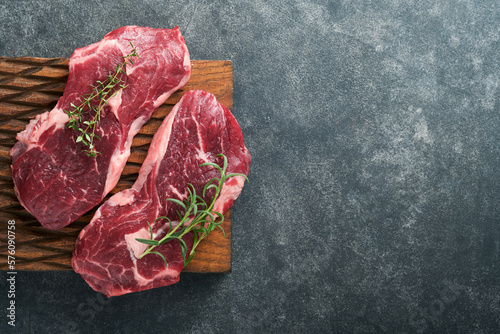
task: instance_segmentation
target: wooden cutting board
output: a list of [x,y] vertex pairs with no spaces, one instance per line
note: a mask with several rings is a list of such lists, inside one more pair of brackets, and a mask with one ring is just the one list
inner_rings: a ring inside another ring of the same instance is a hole
[[[8,152],[16,142],[15,137],[36,115],[52,109],[63,92],[68,73],[68,59],[64,58],[0,57],[0,270],[11,270],[8,265],[8,236],[7,228],[9,220],[15,220],[15,270],[31,270],[35,271],[58,270],[72,270],[70,262],[75,241],[80,231],[92,219],[95,209],[63,229],[53,231],[45,229],[20,204],[15,196],[10,165],[12,160]],[[214,94],[221,103],[232,109],[232,63],[228,61],[213,61],[193,60],[192,65],[192,74],[190,80],[186,86],[172,95],[153,115],[133,140],[131,155],[119,181],[112,194],[132,186],[137,177],[139,169],[146,155],[152,138],[164,118],[180,99],[185,91],[196,89],[202,89]],[[224,224],[225,238],[220,230],[213,231],[208,238],[200,244],[193,259],[183,271],[202,273],[229,272],[231,268],[231,227],[230,212],[226,212]]]

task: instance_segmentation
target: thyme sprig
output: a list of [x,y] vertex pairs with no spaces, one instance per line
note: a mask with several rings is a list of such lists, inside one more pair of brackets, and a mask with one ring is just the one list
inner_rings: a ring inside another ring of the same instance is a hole
[[[183,201],[171,198],[166,200],[176,204],[182,208],[182,213],[178,211],[179,221],[177,225],[173,226],[172,220],[167,217],[159,217],[154,220],[152,224],[147,222],[150,234],[150,239],[144,239],[136,238],[136,241],[148,245],[147,249],[137,258],[141,259],[148,254],[155,254],[161,257],[165,263],[166,268],[168,265],[166,258],[159,252],[154,250],[157,246],[176,239],[180,241],[182,255],[184,260],[184,267],[188,265],[195,253],[195,249],[204,238],[208,238],[209,233],[217,228],[221,229],[225,238],[225,232],[221,225],[224,220],[223,214],[214,210],[214,206],[217,199],[226,180],[235,176],[243,176],[248,181],[246,175],[239,173],[232,173],[226,174],[227,168],[227,157],[220,153],[219,156],[223,157],[223,165],[222,167],[214,163],[204,163],[199,166],[211,166],[217,169],[220,173],[220,177],[209,180],[205,185],[202,192],[202,197],[198,196],[193,185],[189,183],[187,189],[189,196]],[[169,225],[166,235],[159,240],[154,240],[153,229],[153,224],[162,219],[167,220]],[[187,246],[182,237],[192,231],[194,235],[193,247],[188,255],[187,253]],[[215,194],[208,203],[203,199],[208,190],[214,188]]]
[[[117,64],[113,71],[109,72],[104,82],[98,80],[95,85],[90,85],[92,88],[92,92],[82,96],[83,101],[78,106],[70,102],[71,109],[63,111],[69,116],[69,120],[66,126],[80,133],[76,139],[76,143],[80,142],[88,148],[83,150],[88,156],[95,157],[100,153],[95,149],[94,138],[100,139],[96,133],[97,124],[101,121],[101,111],[111,98],[115,96],[120,91],[126,88],[125,82],[120,78],[120,74],[125,74],[125,66],[127,63],[133,65],[132,57],[139,57],[136,49],[130,41],[129,42],[132,49],[131,53],[126,56],[121,56],[124,58],[123,62]],[[83,120],[83,115],[87,111],[95,113],[91,120]],[[97,98],[98,102],[94,102]]]

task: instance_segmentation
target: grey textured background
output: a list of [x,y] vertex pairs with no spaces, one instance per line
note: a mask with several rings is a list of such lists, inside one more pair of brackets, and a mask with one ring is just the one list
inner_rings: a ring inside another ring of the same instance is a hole
[[[68,57],[74,49],[100,40],[107,31],[128,24],[170,28],[178,24],[185,37],[192,59],[229,59],[234,65],[234,114],[240,123],[253,159],[250,180],[233,209],[233,272],[225,275],[183,275],[177,285],[105,300],[73,272],[25,272],[18,274],[17,319],[16,333],[472,333],[496,333],[500,325],[499,213],[500,71],[500,10],[498,1],[402,1],[260,1],[102,1],[0,1],[0,56]],[[0,280],[0,295],[6,295],[6,281]],[[7,333],[5,315],[0,326]]]

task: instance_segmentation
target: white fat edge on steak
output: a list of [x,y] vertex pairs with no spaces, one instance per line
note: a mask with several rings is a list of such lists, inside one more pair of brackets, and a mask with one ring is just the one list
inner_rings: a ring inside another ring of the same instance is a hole
[[[241,192],[244,185],[245,179],[243,176],[236,176],[223,183],[221,191],[214,205],[214,211],[219,212],[224,214],[227,209],[224,207],[226,203],[230,202],[234,202],[239,196]],[[197,158],[204,162],[210,162],[210,156],[206,154],[206,150],[203,146],[204,142],[200,135],[200,125],[198,121],[193,117],[191,118],[195,123],[198,129],[198,139],[201,147],[197,151]],[[211,103],[214,108],[223,108],[217,100],[215,96],[211,95]],[[223,124],[228,123],[224,112],[222,113],[223,119]],[[212,108],[209,110],[213,110]]]
[[107,205],[114,206],[123,206],[131,204],[134,202],[135,196],[136,191],[132,189],[126,189],[117,193],[111,197],[106,202]]
[[56,106],[53,110],[37,115],[34,120],[33,118],[24,130],[16,135],[16,139],[20,142],[24,143],[27,146],[26,151],[31,149],[34,147],[40,147],[38,143],[41,135],[50,128],[54,126],[52,131],[56,131],[64,128],[69,119],[68,115],[60,108]]
[[[108,39],[105,37],[100,41],[87,46],[75,49],[70,59],[69,64],[70,72],[76,64],[84,63],[90,59],[97,57],[102,57],[98,54],[103,52],[106,56],[109,51],[107,50],[112,49],[118,45],[117,40],[115,39]],[[101,51],[104,47],[106,51]]]
[[[146,116],[140,116],[131,123],[126,140],[124,145],[125,149],[123,150],[120,149],[121,145],[117,145],[110,158],[110,163],[108,169],[108,173],[104,190],[104,193],[109,193],[116,185],[125,166],[126,162],[130,155],[130,143],[132,142],[133,138],[140,130],[142,126],[146,123],[149,118]],[[119,91],[113,98],[108,101],[110,110],[118,120],[119,118],[118,113],[118,109],[121,105],[123,91]]]
[[[155,108],[157,108],[163,104],[173,92],[186,85],[190,78],[190,75],[188,75],[183,77],[179,85],[170,91],[163,94],[159,96],[157,100],[154,104]],[[190,68],[191,66],[191,62],[189,53],[187,47],[184,43],[182,43],[182,47],[184,54],[183,64],[184,68]]]
[[87,226],[86,226],[80,231],[79,236],[78,238],[82,238],[84,237],[89,226],[95,221],[99,220],[102,215],[101,212],[102,205],[95,213],[93,217]]
[[[175,105],[174,107],[167,117],[162,123],[154,136],[149,148],[147,156],[140,169],[138,178],[134,184],[129,190],[133,190],[134,193],[141,190],[149,175],[153,172],[157,174],[165,153],[168,147],[173,121],[178,110],[178,105]],[[126,243],[131,254],[135,259],[142,254],[147,247],[147,245],[136,241],[135,238],[140,238],[147,239],[151,236],[147,224],[144,228],[136,232],[124,236]],[[113,202],[117,202],[124,200],[120,197],[117,197]],[[152,236],[155,237],[163,231],[159,230]],[[110,198],[111,201],[116,196],[126,191],[123,191]],[[155,191],[154,196],[158,196]],[[122,195],[126,198],[126,193]],[[133,198],[130,199],[132,202]]]
[[[116,148],[111,158],[111,164],[109,169],[105,189],[106,194],[115,187],[120,177],[121,173],[116,173],[117,170],[123,170],[127,160],[130,155],[130,149],[132,140],[149,118],[138,117],[131,125],[125,145],[128,149],[124,151],[120,152],[119,147]],[[189,81],[190,75],[186,75],[181,80],[177,86],[159,96],[154,103],[155,109],[162,105],[171,95],[181,87],[182,87]],[[185,57],[183,63],[184,67],[190,67],[190,57],[186,46],[182,45]],[[114,103],[118,103],[117,107],[114,109],[112,104],[111,110],[119,120],[117,109],[120,104],[122,91],[113,98],[117,98]],[[139,66],[132,66],[134,67],[127,66],[126,69],[127,77]],[[143,182],[139,182],[140,176],[139,174],[139,178],[133,186],[137,185],[140,188]],[[172,114],[174,110],[172,110],[167,117],[168,117]],[[170,122],[170,128],[171,126],[171,121]]]
[[[120,150],[120,145],[117,146],[110,158],[110,164],[108,168],[108,173],[103,193],[107,194],[115,187],[119,180],[121,173],[116,171],[122,171],[124,168],[127,160],[130,155],[130,144],[132,141],[134,136],[139,132],[141,128],[147,121],[150,117],[142,116],[134,120],[131,124],[124,147],[126,147],[125,151]],[[107,105],[111,113],[115,115],[116,119],[119,120],[120,116],[118,111],[122,104],[122,100],[123,90],[121,90],[109,99]],[[121,47],[120,43],[115,40],[105,41],[101,42],[103,44],[111,44],[110,47],[117,47],[121,52],[123,57],[128,56],[128,51]],[[131,74],[133,70],[140,66],[128,64],[129,65],[125,67],[127,72],[127,77]]]
[[164,120],[160,126],[152,139],[148,153],[140,169],[138,178],[132,187],[138,191],[141,189],[148,176],[155,167],[154,173],[156,174],[166,152],[170,138],[173,121],[179,108],[177,103]]
[[[148,177],[151,172],[157,173],[162,160],[167,149],[172,127],[173,121],[178,110],[177,104],[169,114],[157,131],[150,145],[147,157],[143,163],[139,172],[139,176],[132,188],[124,190],[112,196],[106,203],[113,206],[117,205],[121,206],[133,203],[135,195],[141,190]],[[144,228],[129,234],[123,236],[128,249],[134,262],[134,266],[136,266],[135,260],[145,251],[148,245],[135,241],[136,238],[148,239],[150,236],[148,227],[146,223]],[[96,211],[96,215],[92,221],[94,221],[96,216],[100,218],[100,209]],[[154,237],[163,232],[161,229],[154,234]],[[136,271],[135,274],[139,275]]]
[[214,207],[214,211],[225,213],[224,211],[228,211],[224,207],[227,202],[234,202],[239,196],[243,188],[245,180],[244,176],[234,176],[225,182],[219,195],[215,203]]

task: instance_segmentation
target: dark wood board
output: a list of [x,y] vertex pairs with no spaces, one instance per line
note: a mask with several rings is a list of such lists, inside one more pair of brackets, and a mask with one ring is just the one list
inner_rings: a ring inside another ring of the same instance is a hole
[[[9,220],[15,220],[15,269],[36,271],[57,270],[71,270],[71,257],[75,241],[80,231],[91,219],[96,209],[92,210],[78,220],[66,227],[56,231],[47,230],[40,225],[33,216],[22,207],[15,196],[10,165],[11,161],[9,152],[16,141],[15,137],[36,115],[52,109],[63,92],[68,73],[68,58],[0,57],[0,270],[9,270],[7,262],[8,249],[7,224]],[[192,75],[187,85],[172,95],[153,115],[134,138],[130,156],[118,184],[106,198],[119,191],[130,187],[136,179],[140,167],[146,155],[152,138],[164,118],[187,90],[202,89],[214,94],[221,103],[232,109],[232,63],[228,61],[215,61],[193,60],[192,65]],[[183,271],[187,272],[208,273],[230,272],[231,268],[231,221],[230,211],[225,214],[224,228],[225,238],[219,229],[211,233],[209,237],[200,244],[192,261]]]

